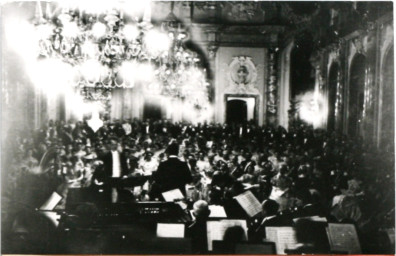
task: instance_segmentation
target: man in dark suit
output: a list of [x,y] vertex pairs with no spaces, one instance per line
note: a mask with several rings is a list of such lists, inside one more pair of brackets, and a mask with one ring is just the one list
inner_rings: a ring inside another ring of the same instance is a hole
[[109,145],[109,152],[108,152],[101,157],[102,162],[103,160],[104,167],[105,177],[109,177],[118,178],[127,175],[128,171],[127,165],[126,158],[124,154],[118,150],[118,144],[116,140],[115,139],[111,139]]
[[199,200],[194,203],[193,208],[192,214],[194,215],[195,219],[191,224],[187,226],[186,231],[186,237],[191,238],[192,246],[192,252],[195,254],[204,254],[208,252],[207,243],[208,242],[207,237],[207,221],[209,217],[210,213],[209,207],[207,202],[203,200]]
[[184,195],[186,194],[185,187],[186,184],[192,182],[192,177],[187,163],[182,161],[178,159],[179,145],[175,143],[170,144],[165,152],[168,154],[168,160],[161,162],[157,170],[153,175],[153,186],[151,196],[153,198],[161,198],[161,193],[171,190],[175,189],[179,189]]
[[118,151],[118,145],[116,139],[111,139],[109,146],[110,151],[99,157],[103,164],[102,168],[96,170],[94,177],[98,182],[96,182],[97,185],[101,185],[105,188],[106,192],[106,197],[111,195],[111,202],[116,202],[121,200],[122,195],[124,191],[114,188],[111,181],[111,178],[122,178],[128,174],[128,170],[126,158],[124,154]]
[[263,238],[266,238],[265,229],[266,227],[273,226],[289,226],[292,224],[287,222],[284,217],[279,215],[278,212],[279,208],[279,204],[275,201],[270,199],[266,199],[262,204],[262,217],[263,217],[259,226],[252,227],[250,231],[249,230],[249,235],[252,241],[262,241]]

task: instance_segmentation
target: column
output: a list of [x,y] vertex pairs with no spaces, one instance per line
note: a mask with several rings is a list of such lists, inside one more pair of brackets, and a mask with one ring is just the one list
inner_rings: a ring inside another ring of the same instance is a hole
[[266,96],[266,106],[267,104],[265,116],[266,124],[269,125],[276,125],[278,120],[277,119],[277,109],[278,111],[277,104],[278,87],[277,84],[277,54],[276,50],[272,48],[268,50],[268,72]]

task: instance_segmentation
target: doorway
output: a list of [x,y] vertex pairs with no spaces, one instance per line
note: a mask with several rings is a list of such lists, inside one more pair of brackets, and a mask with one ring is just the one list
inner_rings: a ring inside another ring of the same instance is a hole
[[227,95],[226,95],[225,97],[226,105],[226,124],[239,124],[247,122],[253,120],[256,124],[257,120],[257,110],[256,97],[254,96]]
[[232,100],[227,101],[227,103],[226,110],[227,108],[226,120],[227,124],[238,124],[243,123],[247,121],[247,103],[243,100],[234,99]]
[[145,100],[143,108],[143,119],[146,120],[148,119],[153,120],[157,120],[162,119],[162,108],[158,101],[152,100]]

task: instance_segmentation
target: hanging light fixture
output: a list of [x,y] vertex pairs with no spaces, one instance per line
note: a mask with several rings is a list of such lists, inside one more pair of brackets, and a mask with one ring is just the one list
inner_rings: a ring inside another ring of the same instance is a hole
[[142,19],[135,15],[131,20],[124,17],[122,3],[95,10],[83,6],[75,7],[63,6],[53,13],[49,2],[47,2],[45,15],[42,10],[41,2],[37,1],[35,22],[39,49],[38,55],[41,60],[59,59],[72,65],[75,69],[73,85],[78,88],[85,98],[91,100],[109,100],[112,88],[132,88],[139,83],[146,90],[151,90],[167,96],[184,99],[191,99],[194,93],[201,92],[203,98],[208,99],[207,91],[209,84],[206,80],[205,70],[199,67],[201,60],[196,53],[186,49],[184,42],[188,37],[186,29],[173,13],[174,2],[171,2],[171,12],[160,27],[155,27],[151,22],[151,11],[149,2],[146,2],[144,14]]

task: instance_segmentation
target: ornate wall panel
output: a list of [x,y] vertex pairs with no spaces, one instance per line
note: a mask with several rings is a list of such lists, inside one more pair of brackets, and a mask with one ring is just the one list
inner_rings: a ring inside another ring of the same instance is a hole
[[[390,62],[391,55],[390,51],[394,51],[394,30],[391,21],[388,21],[384,24],[380,24],[379,27],[379,48],[378,52],[379,56],[379,60],[378,95],[378,105],[377,132],[376,137],[378,146],[384,146],[386,141],[387,134],[392,136],[391,132],[392,128],[392,121],[393,123],[393,129],[394,127],[394,119],[390,119],[390,115],[394,117],[394,97],[387,97],[386,93],[387,94],[391,93],[390,87],[394,87],[394,73],[391,69],[394,67],[394,63]],[[393,64],[391,68],[387,66]]]
[[[225,112],[224,95],[238,95],[242,94],[247,95],[259,95],[258,105],[259,107],[258,123],[261,125],[264,121],[265,105],[264,99],[265,91],[265,69],[267,64],[266,55],[267,50],[263,48],[226,47],[220,46],[216,55],[216,66],[215,73],[217,74],[215,80],[215,120],[222,123],[225,122]],[[239,67],[245,66],[247,70],[244,70]]]
[[268,52],[268,77],[267,82],[266,103],[267,107],[266,116],[266,123],[268,124],[272,124],[272,125],[276,124],[277,118],[278,109],[277,105],[278,99],[277,95],[278,95],[277,72],[277,63],[278,59],[277,52],[275,49],[269,49]]

